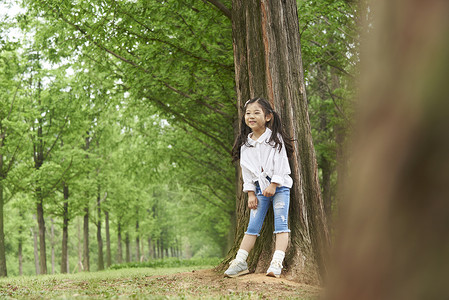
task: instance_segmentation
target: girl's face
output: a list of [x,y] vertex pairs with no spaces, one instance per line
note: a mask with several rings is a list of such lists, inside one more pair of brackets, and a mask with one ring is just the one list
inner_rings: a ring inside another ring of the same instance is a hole
[[248,104],[245,113],[245,122],[246,124],[253,132],[264,131],[266,127],[266,123],[270,121],[272,117],[272,115],[271,114],[265,115],[264,111],[262,107],[259,103],[255,102]]

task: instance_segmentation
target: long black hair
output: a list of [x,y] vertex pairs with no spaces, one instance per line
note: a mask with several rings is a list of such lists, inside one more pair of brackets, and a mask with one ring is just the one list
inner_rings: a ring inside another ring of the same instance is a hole
[[[274,111],[271,106],[269,102],[265,99],[260,97],[256,97],[249,100],[245,103],[243,110],[245,112],[248,105],[257,102],[262,108],[265,116],[271,114],[272,116],[271,120],[267,122],[268,127],[273,131],[268,141],[269,144],[280,151],[281,151],[283,143],[279,137],[280,134],[286,148],[287,154],[289,157],[293,152],[293,144],[292,146],[293,139],[287,136],[282,125],[281,120],[279,114]],[[246,125],[245,120],[245,113],[243,113],[240,126],[240,131],[236,139],[231,153],[232,157],[232,163],[240,159],[240,149],[242,145],[250,146],[247,139],[250,132],[251,134],[251,129]]]

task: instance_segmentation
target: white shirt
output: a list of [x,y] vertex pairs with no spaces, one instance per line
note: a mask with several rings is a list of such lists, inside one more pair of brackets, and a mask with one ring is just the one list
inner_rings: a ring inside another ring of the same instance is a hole
[[[240,164],[242,169],[243,185],[243,192],[254,191],[256,190],[255,182],[258,181],[261,191],[263,191],[268,187],[270,183],[266,177],[270,177],[271,181],[285,187],[291,188],[293,183],[292,179],[289,175],[291,172],[287,156],[285,145],[283,145],[281,151],[268,143],[271,136],[272,132],[268,127],[265,131],[256,141],[251,138],[252,132],[248,136],[248,143],[251,147],[244,145],[241,146],[240,153]],[[279,138],[283,144],[283,142],[280,135]]]

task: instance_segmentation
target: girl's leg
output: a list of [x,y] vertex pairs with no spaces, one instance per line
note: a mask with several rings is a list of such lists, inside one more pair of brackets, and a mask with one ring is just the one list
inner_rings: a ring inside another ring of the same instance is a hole
[[285,257],[285,252],[287,248],[290,229],[289,231],[288,226],[288,217],[290,189],[283,187],[277,188],[277,189],[273,199],[273,204],[275,224],[276,244],[276,250],[273,255],[273,258],[269,268],[266,275],[276,277],[280,277],[282,269],[283,268],[282,263]]
[[248,226],[243,239],[241,243],[235,259],[231,263],[230,267],[224,272],[227,277],[234,277],[249,273],[247,266],[246,260],[250,251],[251,251],[254,246],[256,240],[262,227],[263,222],[269,206],[271,202],[269,197],[263,196],[259,188],[257,188],[256,195],[258,199],[258,205],[257,209],[252,209],[250,212],[250,218]]
[[[257,235],[253,235],[245,234],[240,246],[240,249],[242,249],[248,252],[249,253],[252,249],[254,246],[255,242],[257,238]],[[288,240],[288,237],[287,238]]]
[[277,233],[276,236],[276,241],[275,250],[279,250],[285,252],[287,248],[288,244],[289,233],[287,232],[283,232],[281,233]]

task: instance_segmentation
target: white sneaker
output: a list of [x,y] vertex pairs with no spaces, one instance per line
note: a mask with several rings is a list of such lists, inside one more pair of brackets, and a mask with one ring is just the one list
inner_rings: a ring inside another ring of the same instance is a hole
[[268,270],[267,271],[266,276],[269,276],[278,278],[280,277],[283,266],[282,267],[282,262],[278,260],[272,260],[272,261]]
[[231,262],[229,268],[224,272],[225,276],[233,278],[233,277],[237,277],[246,274],[250,273],[249,272],[246,262],[242,262],[235,259],[232,261]]

